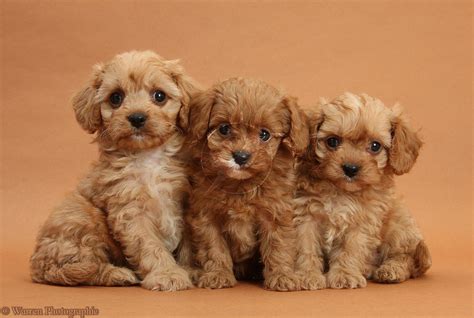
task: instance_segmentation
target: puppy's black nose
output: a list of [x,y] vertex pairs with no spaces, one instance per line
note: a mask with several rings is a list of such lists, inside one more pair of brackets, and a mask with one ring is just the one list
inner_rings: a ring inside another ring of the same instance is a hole
[[147,115],[143,113],[139,112],[129,115],[127,118],[133,127],[138,128],[142,127],[145,123],[147,118]]
[[251,154],[245,151],[237,151],[232,153],[234,160],[238,165],[243,165],[246,163],[247,163],[251,156]]
[[358,172],[360,168],[359,166],[352,164],[345,164],[341,166],[346,176],[350,177],[351,178],[357,175]]

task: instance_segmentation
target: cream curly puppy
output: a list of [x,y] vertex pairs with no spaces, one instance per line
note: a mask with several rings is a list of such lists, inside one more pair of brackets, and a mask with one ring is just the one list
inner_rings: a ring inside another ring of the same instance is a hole
[[182,106],[187,104],[196,87],[192,79],[186,75],[177,61],[167,61],[151,51],[138,52],[134,51],[115,56],[109,63],[95,65],[90,82],[72,99],[77,121],[88,133],[96,133],[95,141],[99,147],[99,159],[78,186],[50,216],[40,231],[35,251],[31,259],[31,275],[34,282],[67,285],[85,284],[90,285],[119,286],[140,283],[146,289],[171,291],[185,289],[192,286],[188,273],[176,263],[173,253],[178,250],[182,236],[182,200],[188,190],[187,180],[178,154],[184,138],[176,126],[177,114]]
[[303,277],[303,289],[336,288],[357,288],[366,286],[366,279],[373,279],[378,282],[386,283],[401,282],[411,277],[416,277],[424,273],[431,265],[429,252],[412,217],[395,194],[393,177],[408,172],[416,161],[421,143],[417,134],[410,129],[398,106],[391,109],[384,106],[381,101],[370,96],[346,93],[330,102],[324,102],[316,112],[310,115],[311,141],[307,156],[299,164],[296,197],[296,219],[299,239],[297,270]]

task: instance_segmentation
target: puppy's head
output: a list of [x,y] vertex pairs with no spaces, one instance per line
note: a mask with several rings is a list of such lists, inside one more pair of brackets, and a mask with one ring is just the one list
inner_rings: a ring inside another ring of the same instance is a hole
[[177,115],[181,107],[189,102],[190,95],[197,90],[193,80],[186,75],[178,61],[168,61],[151,51],[133,51],[118,55],[107,63],[94,66],[92,76],[88,84],[73,97],[73,106],[77,120],[84,129],[90,133],[97,133],[97,140],[104,146],[114,149],[139,150],[157,146],[165,142],[176,130]]
[[386,174],[402,174],[408,172],[415,162],[422,143],[416,133],[410,129],[398,106],[392,109],[385,107],[381,101],[364,94],[360,95],[346,93],[331,102],[322,104],[319,112],[311,116],[311,143],[309,156],[318,163],[316,169],[321,176],[329,180],[346,191],[357,191],[380,183]]
[[233,78],[217,84],[211,88],[194,96],[189,107],[184,107],[180,114],[180,124],[188,133],[187,140],[193,145],[195,158],[199,158],[204,169],[212,173],[216,173],[232,179],[244,180],[266,172],[270,170],[274,159],[280,149],[284,149],[289,157],[303,153],[307,145],[308,135],[303,115],[296,104],[296,100],[283,94],[273,87],[261,81],[238,78]]

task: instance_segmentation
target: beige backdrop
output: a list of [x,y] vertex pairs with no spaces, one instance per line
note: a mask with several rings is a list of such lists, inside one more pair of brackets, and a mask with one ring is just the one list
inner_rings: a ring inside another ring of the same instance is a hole
[[[52,1],[1,1],[2,26],[1,167],[1,306],[21,305],[38,308],[47,305],[70,307],[96,306],[103,316],[173,315],[216,316],[286,315],[291,316],[317,315],[398,316],[472,316],[472,10],[472,3],[456,1],[406,1],[226,2]],[[313,292],[279,293],[262,291],[260,286],[243,283],[233,289],[216,291],[194,290],[176,293],[154,293],[138,288],[65,288],[32,284],[29,280],[27,264],[37,230],[50,211],[87,171],[89,164],[97,155],[91,136],[82,131],[74,120],[69,98],[85,81],[94,63],[108,59],[117,53],[132,49],[154,49],[166,58],[181,58],[188,72],[205,85],[235,75],[260,78],[285,88],[306,106],[313,105],[319,96],[334,97],[344,91],[365,92],[378,97],[390,105],[398,101],[404,105],[415,126],[420,127],[426,143],[418,162],[411,173],[398,179],[399,192],[403,193],[421,228],[432,251],[434,266],[426,277],[399,285],[370,285],[364,290],[326,290]]]

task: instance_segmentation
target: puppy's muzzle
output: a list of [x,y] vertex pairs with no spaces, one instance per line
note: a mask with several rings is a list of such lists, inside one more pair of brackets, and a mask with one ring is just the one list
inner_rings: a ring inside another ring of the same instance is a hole
[[248,152],[244,151],[237,151],[232,153],[234,160],[237,164],[241,166],[247,163],[251,156],[252,155]]
[[147,115],[143,113],[139,112],[135,112],[137,113],[133,113],[127,117],[128,120],[132,126],[138,129],[139,128],[143,127],[147,119]]
[[345,175],[350,178],[351,178],[357,175],[358,171],[360,170],[360,166],[353,164],[349,163],[347,164],[343,164],[342,167],[343,170]]

